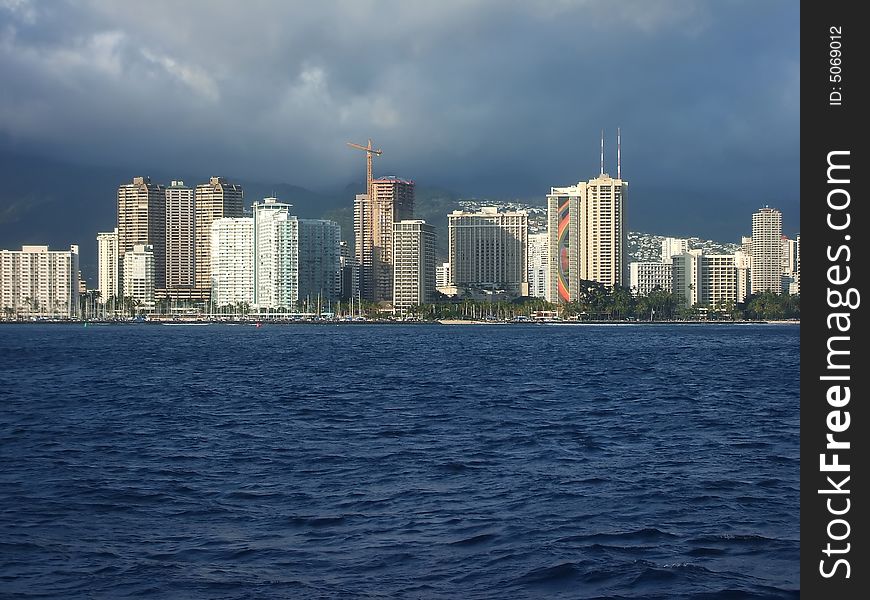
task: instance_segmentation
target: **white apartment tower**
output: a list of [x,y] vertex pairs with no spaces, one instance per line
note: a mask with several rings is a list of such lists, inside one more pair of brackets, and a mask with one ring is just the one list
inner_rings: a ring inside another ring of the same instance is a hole
[[153,304],[155,298],[156,262],[157,255],[152,245],[138,244],[124,255],[123,268],[124,277],[123,282],[124,294],[145,305]]
[[435,290],[436,236],[434,227],[421,220],[407,220],[394,223],[393,229],[394,289],[392,304],[396,315],[404,315],[410,307],[423,305],[432,301]]
[[672,259],[673,255],[668,255],[668,262],[633,262],[629,263],[629,285],[633,294],[646,296],[651,292],[658,289],[670,292],[672,289],[672,276],[673,272],[672,263]]
[[550,271],[549,266],[549,233],[545,231],[546,232],[531,234],[528,237],[528,271],[529,297],[547,298],[547,294]]
[[194,229],[194,267],[195,271],[194,282],[196,288],[202,291],[204,297],[210,285],[211,273],[210,263],[211,253],[210,243],[211,239],[211,224],[216,220],[222,218],[240,218],[244,216],[243,200],[245,196],[240,185],[231,183],[222,177],[211,177],[208,183],[196,185],[194,200],[195,204]]
[[779,210],[765,207],[752,215],[752,228],[751,251],[752,260],[751,273],[751,293],[755,294],[767,291],[779,294],[782,290],[782,215]]
[[100,302],[105,303],[112,297],[118,297],[120,292],[118,249],[118,230],[116,227],[113,232],[97,233],[98,259],[98,289],[100,293]]
[[674,255],[678,255],[688,251],[689,249],[689,243],[687,239],[667,237],[662,240],[661,247],[661,263],[671,263],[671,259]]
[[0,317],[9,320],[21,317],[39,317],[72,318],[78,314],[79,294],[79,251],[77,245],[71,245],[67,251],[50,251],[48,245],[24,245],[21,250],[0,250],[0,306],[3,312]]
[[194,190],[184,185],[183,181],[173,180],[170,186],[165,188],[166,215],[165,252],[165,285],[167,296],[172,297],[175,290],[192,290],[195,286],[195,231]]
[[254,261],[253,265],[254,285],[254,307],[262,310],[295,308],[299,298],[298,271],[298,249],[299,223],[295,216],[290,214],[291,205],[277,201],[273,196],[253,204],[253,223]]
[[448,249],[452,283],[461,293],[477,291],[503,292],[516,296],[528,296],[528,214],[524,211],[499,212],[497,207],[482,207],[479,212],[465,212],[457,210],[448,215]]
[[223,218],[212,221],[210,246],[211,254],[211,279],[210,283],[212,303],[217,307],[233,305],[252,305],[254,301],[254,266],[253,218]]

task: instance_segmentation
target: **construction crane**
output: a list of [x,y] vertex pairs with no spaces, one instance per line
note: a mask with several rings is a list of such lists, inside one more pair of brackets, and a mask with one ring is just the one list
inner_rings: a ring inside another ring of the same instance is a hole
[[347,146],[367,152],[366,153],[367,164],[366,183],[366,191],[371,201],[372,195],[372,190],[371,186],[373,177],[372,172],[372,156],[375,155],[380,156],[383,151],[379,149],[375,150],[372,146],[372,140],[369,138],[367,147],[351,142],[347,142]]

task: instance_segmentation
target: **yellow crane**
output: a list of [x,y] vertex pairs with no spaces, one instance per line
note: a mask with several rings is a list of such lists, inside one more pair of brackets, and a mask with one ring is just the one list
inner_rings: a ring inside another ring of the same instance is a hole
[[347,142],[347,146],[361,150],[366,152],[367,166],[366,193],[368,194],[370,201],[372,201],[372,193],[371,184],[373,176],[372,173],[372,156],[375,155],[379,156],[383,153],[381,149],[374,150],[372,144],[372,140],[369,138],[367,147],[351,142]]

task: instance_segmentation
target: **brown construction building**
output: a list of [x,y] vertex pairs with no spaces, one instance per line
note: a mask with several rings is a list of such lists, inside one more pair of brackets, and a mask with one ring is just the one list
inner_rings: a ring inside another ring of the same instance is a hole
[[[165,228],[166,202],[165,189],[163,185],[151,183],[150,177],[134,177],[132,183],[119,185],[117,198],[118,236],[118,260],[119,270],[123,269],[125,253],[133,251],[134,245],[152,245],[155,259],[155,287],[162,288],[165,284]],[[123,282],[123,274],[118,278]],[[127,295],[126,291],[121,290],[123,294]]]

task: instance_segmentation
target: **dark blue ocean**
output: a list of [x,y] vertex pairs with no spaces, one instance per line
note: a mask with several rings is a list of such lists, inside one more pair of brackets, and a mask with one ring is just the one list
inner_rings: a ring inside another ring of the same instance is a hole
[[0,597],[7,598],[715,598],[793,598],[799,591],[799,326],[770,324],[585,326],[529,325],[228,325],[0,326]]

